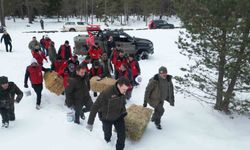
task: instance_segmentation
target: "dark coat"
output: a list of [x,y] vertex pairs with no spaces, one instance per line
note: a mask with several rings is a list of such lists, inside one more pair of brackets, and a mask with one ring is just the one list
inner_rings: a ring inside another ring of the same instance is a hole
[[[150,79],[148,85],[147,85],[144,97],[144,104],[147,103],[151,104],[149,105],[155,108],[160,102],[164,102],[164,100],[166,100],[172,105],[174,105],[174,93],[173,88],[172,77],[171,75],[167,75],[167,87],[163,88],[160,88],[159,85],[159,76],[157,73],[155,76]],[[167,92],[167,98],[165,99],[161,99],[161,92]]]
[[77,75],[73,79],[72,77],[68,79],[68,85],[65,90],[66,96],[66,105],[69,107],[82,104],[83,103],[88,100],[89,100],[90,96],[89,92],[90,88],[90,84],[89,80],[88,75],[83,76],[85,77],[81,77]]
[[95,117],[97,112],[99,113],[99,118],[103,121],[114,121],[120,118],[120,117],[124,117],[127,114],[125,105],[126,101],[126,96],[120,93],[117,87],[117,84],[114,85],[106,89],[100,94],[95,102],[92,106],[89,116],[88,120],[88,124],[92,125],[94,122]]
[[1,43],[4,38],[4,42],[7,43],[11,43],[11,41],[12,41],[10,36],[7,32],[7,34],[3,34],[1,38]]
[[[16,102],[20,102],[23,96],[23,92],[19,89],[15,83],[11,82],[7,83],[10,85],[8,87],[5,91],[0,85],[0,109],[1,107],[8,108],[16,101]],[[15,96],[15,95],[17,95],[16,99]]]

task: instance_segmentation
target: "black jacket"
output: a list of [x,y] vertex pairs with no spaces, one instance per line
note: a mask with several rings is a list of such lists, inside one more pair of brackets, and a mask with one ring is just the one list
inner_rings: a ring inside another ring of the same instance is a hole
[[73,105],[78,105],[85,102],[87,100],[89,100],[90,96],[89,92],[90,88],[90,82],[87,74],[83,77],[81,77],[77,75],[73,78],[69,78],[68,81],[69,85],[67,86],[65,90],[66,96],[66,104],[69,108],[70,107]]
[[11,38],[9,34],[3,34],[1,38],[1,43],[4,38],[4,42],[7,43],[11,43],[12,39],[11,41]]
[[[11,107],[9,106],[12,105],[16,100],[16,102],[20,102],[23,96],[23,92],[19,89],[15,83],[11,82],[8,82],[9,86],[5,91],[0,85],[0,108],[2,107],[7,108]],[[17,95],[16,99],[15,96],[15,95]]]
[[126,103],[126,96],[120,93],[117,87],[117,84],[114,85],[106,89],[100,94],[95,102],[92,106],[89,116],[88,120],[88,124],[92,125],[94,122],[95,117],[97,112],[99,113],[99,116],[102,121],[115,121],[121,117],[123,117],[127,114],[125,105]]

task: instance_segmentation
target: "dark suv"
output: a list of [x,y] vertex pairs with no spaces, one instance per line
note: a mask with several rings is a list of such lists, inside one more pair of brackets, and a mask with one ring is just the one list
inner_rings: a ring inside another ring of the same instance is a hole
[[[136,58],[144,59],[148,59],[149,54],[153,54],[154,52],[153,43],[149,40],[140,38],[132,37],[126,33],[122,30],[105,30],[101,31],[94,31],[90,32],[94,35],[95,42],[97,42],[102,48],[105,52],[107,49],[107,44],[106,46],[107,41],[110,36],[113,36],[113,40],[115,41],[116,45],[121,45],[121,48],[128,54],[134,54],[138,57]],[[86,35],[79,35],[75,37],[74,36],[75,47],[75,51],[74,49],[75,54],[86,54],[88,49],[88,47],[86,43],[86,39],[90,36]]]
[[174,25],[172,24],[167,23],[165,20],[151,20],[148,25],[149,29],[173,29],[174,27]]

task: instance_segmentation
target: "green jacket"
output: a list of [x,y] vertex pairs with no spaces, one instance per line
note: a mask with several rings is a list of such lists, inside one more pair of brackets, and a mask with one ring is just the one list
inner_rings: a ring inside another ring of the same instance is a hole
[[[170,75],[167,76],[167,87],[160,89],[159,86],[159,76],[157,73],[155,76],[150,79],[148,85],[147,85],[144,97],[144,104],[149,103],[149,105],[153,107],[154,108],[162,101],[166,100],[172,105],[174,105],[174,95],[173,84],[171,80],[172,78],[172,76]],[[167,92],[167,96],[166,99],[161,99],[161,93],[163,92]]]
[[126,103],[126,96],[120,93],[117,87],[117,84],[114,85],[106,89],[100,94],[95,102],[92,106],[89,116],[88,120],[88,124],[93,125],[94,123],[95,117],[98,111],[100,120],[105,121],[114,121],[122,117],[126,116],[126,114],[127,114],[125,105]]

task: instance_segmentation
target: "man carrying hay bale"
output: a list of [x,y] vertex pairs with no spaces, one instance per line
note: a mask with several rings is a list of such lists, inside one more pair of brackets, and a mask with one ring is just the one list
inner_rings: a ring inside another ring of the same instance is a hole
[[100,120],[102,121],[104,134],[104,138],[106,142],[110,142],[112,134],[112,126],[114,125],[115,128],[117,132],[117,135],[116,150],[123,150],[125,146],[125,125],[124,118],[127,114],[126,108],[125,105],[126,101],[126,97],[125,94],[130,84],[130,82],[124,77],[122,77],[117,80],[116,84],[106,89],[100,94],[95,102],[92,107],[89,115],[87,129],[91,130],[92,132],[95,117],[97,112],[98,112]]
[[[75,111],[75,118],[74,122],[77,124],[80,124],[80,117],[83,119],[85,119],[84,113],[89,111],[93,103],[89,94],[90,86],[88,75],[86,71],[86,67],[81,65],[76,67],[76,76],[73,78],[70,77],[68,81],[69,85],[67,86],[65,90],[66,96],[66,105],[69,107],[73,107]],[[85,107],[86,108],[82,109],[84,105]]]
[[151,119],[151,121],[155,123],[157,129],[162,129],[161,124],[161,118],[164,112],[164,107],[163,109],[164,101],[165,100],[166,100],[171,104],[169,105],[174,106],[174,99],[173,84],[171,80],[172,78],[172,76],[167,74],[167,68],[163,66],[159,68],[159,74],[157,74],[152,78],[150,79],[145,91],[144,102],[143,106],[146,107],[147,107],[147,103],[154,108],[154,113]]

